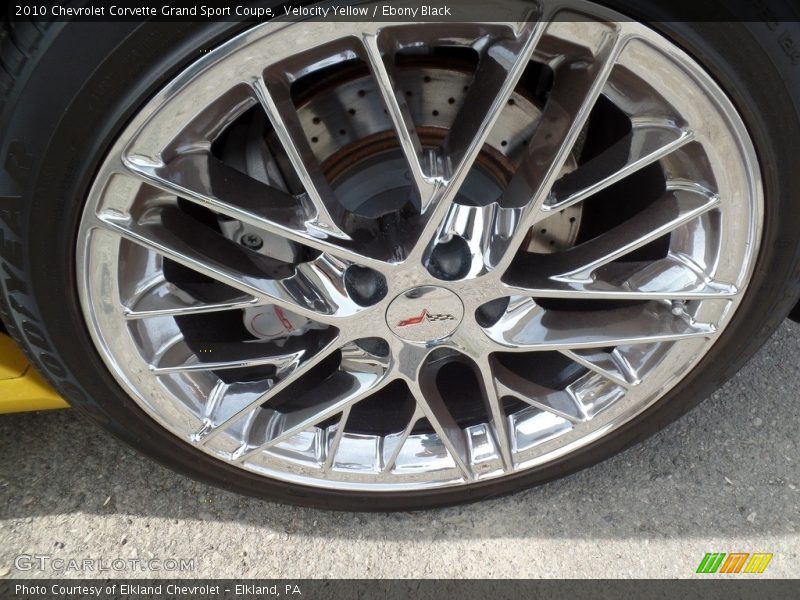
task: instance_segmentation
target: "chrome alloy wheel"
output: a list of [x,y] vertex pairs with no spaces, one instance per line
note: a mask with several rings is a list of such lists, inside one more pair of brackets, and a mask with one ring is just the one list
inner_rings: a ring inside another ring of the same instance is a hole
[[82,217],[77,272],[84,315],[99,351],[121,386],[145,412],[177,437],[224,462],[276,479],[321,488],[382,492],[464,485],[543,465],[605,436],[652,405],[685,376],[716,341],[736,309],[752,271],[761,230],[762,202],[758,163],[744,125],[726,96],[696,62],[655,31],[581,3],[579,19],[563,13],[534,23],[430,24],[269,23],[255,27],[198,59],[149,101],[128,124],[99,170]]

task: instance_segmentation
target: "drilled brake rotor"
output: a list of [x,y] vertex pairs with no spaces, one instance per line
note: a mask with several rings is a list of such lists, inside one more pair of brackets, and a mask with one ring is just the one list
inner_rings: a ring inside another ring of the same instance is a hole
[[[327,80],[304,93],[297,116],[328,181],[332,182],[337,198],[351,212],[372,218],[397,210],[400,204],[385,200],[392,189],[410,189],[411,177],[383,103],[371,77],[351,73],[349,77]],[[458,200],[464,204],[483,205],[496,200],[515,172],[541,113],[541,108],[524,93],[513,93],[482,150]],[[422,146],[432,148],[441,146],[474,76],[464,68],[426,65],[408,66],[398,71],[399,86],[411,113]],[[556,213],[531,230],[526,242],[528,252],[549,253],[565,249],[574,245],[581,223],[581,204]],[[302,334],[315,326],[311,321],[275,307],[262,307],[245,311],[245,327],[262,340]],[[222,223],[223,233],[266,255],[292,263],[298,256],[298,246],[279,238],[263,240],[262,235],[243,224]],[[278,170],[276,165],[248,161],[248,173],[257,178]],[[575,169],[576,161],[571,156],[561,172],[566,173]],[[262,151],[265,161],[280,162],[280,157]]]

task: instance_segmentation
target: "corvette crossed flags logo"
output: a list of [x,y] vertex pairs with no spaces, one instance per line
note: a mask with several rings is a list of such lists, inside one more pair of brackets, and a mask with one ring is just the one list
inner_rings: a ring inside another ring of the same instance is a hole
[[451,314],[444,313],[438,314],[430,314],[427,309],[423,309],[423,311],[417,316],[402,320],[397,323],[396,327],[406,327],[418,325],[424,321],[432,322],[439,321],[453,321],[457,319]]

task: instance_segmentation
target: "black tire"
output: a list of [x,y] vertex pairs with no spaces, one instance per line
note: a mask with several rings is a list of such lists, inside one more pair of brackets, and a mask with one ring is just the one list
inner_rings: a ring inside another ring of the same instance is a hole
[[660,429],[695,405],[735,372],[771,335],[800,297],[800,204],[795,197],[800,187],[796,158],[800,151],[800,68],[785,51],[785,35],[800,42],[800,24],[785,22],[777,33],[760,23],[660,23],[653,25],[702,63],[732,99],[749,129],[761,163],[766,202],[763,242],[749,291],[729,327],[701,363],[673,390],[643,414],[606,437],[557,462],[496,481],[437,491],[380,495],[314,490],[266,479],[222,463],[178,440],[151,420],[117,384],[98,355],[83,320],[76,289],[74,255],[77,228],[83,201],[104,153],[132,114],[169,78],[207,49],[234,35],[243,25],[231,23],[152,24],[123,23],[53,23],[48,26],[15,21],[5,25],[0,42],[0,126],[2,146],[0,180],[0,308],[5,325],[32,361],[73,406],[140,451],[179,472],[231,490],[277,501],[334,509],[361,510],[405,510],[449,505],[500,495],[566,475],[604,459]]

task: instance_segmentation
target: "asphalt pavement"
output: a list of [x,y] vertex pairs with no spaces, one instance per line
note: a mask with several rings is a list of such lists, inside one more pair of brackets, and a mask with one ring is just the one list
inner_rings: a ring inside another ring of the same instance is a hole
[[[350,514],[284,506],[235,495],[182,477],[144,458],[71,411],[0,416],[0,577],[94,576],[275,577],[691,577],[706,552],[769,552],[775,555],[762,577],[798,577],[800,560],[800,326],[787,322],[738,375],[691,413],[642,444],[573,476],[501,499],[435,511],[387,514]],[[149,572],[134,568],[119,572],[69,570],[70,560],[94,560],[97,567],[119,558],[130,564],[170,564],[169,559],[194,559],[189,572]],[[20,555],[49,557],[41,569],[42,560],[17,559]],[[54,558],[64,559],[64,570],[53,570]]]

